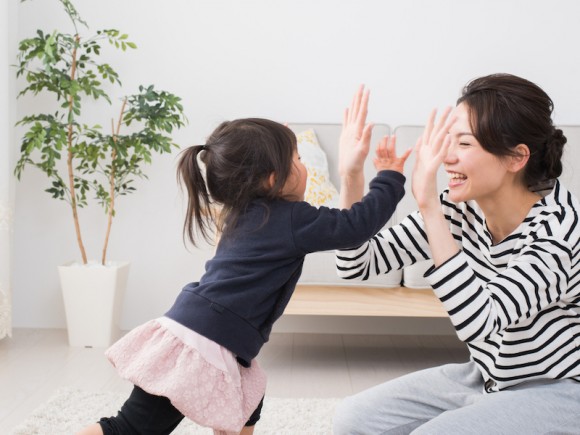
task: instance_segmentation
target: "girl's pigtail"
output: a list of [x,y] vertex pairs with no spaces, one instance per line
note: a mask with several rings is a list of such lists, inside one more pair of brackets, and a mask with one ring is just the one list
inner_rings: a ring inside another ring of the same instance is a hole
[[205,146],[192,146],[183,151],[178,163],[177,174],[178,181],[187,189],[188,198],[186,215],[183,228],[183,235],[195,246],[196,244],[195,235],[196,229],[208,243],[212,240],[211,236],[215,227],[215,217],[212,212],[210,196],[198,161],[198,157],[201,151],[206,150]]

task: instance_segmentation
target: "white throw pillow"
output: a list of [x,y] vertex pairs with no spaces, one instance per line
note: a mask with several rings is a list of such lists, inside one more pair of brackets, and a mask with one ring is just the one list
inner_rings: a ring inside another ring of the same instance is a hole
[[324,206],[334,208],[338,208],[339,198],[339,194],[337,189],[330,180],[328,165],[326,154],[319,143],[314,129],[309,129],[295,135],[297,136],[298,152],[301,156],[301,160],[305,166],[308,172],[308,176],[305,195],[305,201],[315,206]]

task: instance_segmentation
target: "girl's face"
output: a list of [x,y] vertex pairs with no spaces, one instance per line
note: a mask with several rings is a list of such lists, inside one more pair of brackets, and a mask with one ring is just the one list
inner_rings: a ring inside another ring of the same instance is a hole
[[303,201],[305,193],[307,177],[307,170],[301,160],[297,150],[294,150],[291,172],[281,192],[283,197],[293,201]]
[[506,179],[510,174],[501,158],[486,151],[473,135],[470,123],[469,108],[462,102],[455,109],[453,115],[456,119],[449,131],[451,143],[448,153],[444,161],[444,166],[449,178],[449,199],[456,203],[470,200],[483,201],[494,198],[501,188],[510,182]]

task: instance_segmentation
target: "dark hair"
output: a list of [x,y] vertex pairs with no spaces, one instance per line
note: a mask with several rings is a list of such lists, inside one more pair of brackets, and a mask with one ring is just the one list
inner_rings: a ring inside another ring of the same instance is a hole
[[531,187],[548,180],[556,179],[562,172],[562,160],[563,147],[567,140],[560,129],[555,128],[552,119],[553,103],[549,96],[537,85],[525,79],[510,74],[493,74],[475,79],[465,86],[457,104],[464,103],[469,107],[471,128],[475,137],[486,151],[498,156],[507,156],[516,154],[514,147],[521,143],[527,145],[530,151],[530,156],[524,171],[524,181]]
[[[210,241],[210,234],[215,230],[222,232],[226,225],[233,228],[239,216],[253,200],[258,198],[271,199],[278,197],[291,172],[293,154],[297,147],[295,134],[287,127],[271,120],[256,118],[250,118],[223,122],[217,127],[207,139],[206,145],[190,147],[183,151],[178,164],[177,172],[178,180],[187,188],[188,200],[187,211],[183,229],[184,235],[195,245],[194,233],[196,228],[206,241]],[[275,173],[275,181],[272,187],[268,182],[271,173]],[[198,157],[205,168],[205,177],[202,173]],[[219,217],[214,204],[220,205]]]

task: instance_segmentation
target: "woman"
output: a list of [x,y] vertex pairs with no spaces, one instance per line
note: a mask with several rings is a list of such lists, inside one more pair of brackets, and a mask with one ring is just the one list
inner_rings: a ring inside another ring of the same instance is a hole
[[[448,313],[460,339],[466,343],[472,356],[466,364],[450,364],[409,374],[345,399],[335,413],[334,434],[556,434],[579,434],[580,396],[580,233],[578,200],[556,179],[562,172],[561,157],[566,138],[552,123],[553,101],[536,84],[512,75],[498,74],[475,79],[465,87],[451,118],[448,109],[437,123],[433,112],[417,145],[412,187],[419,209],[398,225],[380,233],[362,246],[337,252],[337,267],[342,278],[361,279],[430,258],[435,264],[425,275]],[[347,208],[362,196],[362,174],[359,170],[368,150],[351,148],[352,138],[341,139],[341,206]],[[435,174],[442,163],[449,176],[449,186],[439,197]]]

